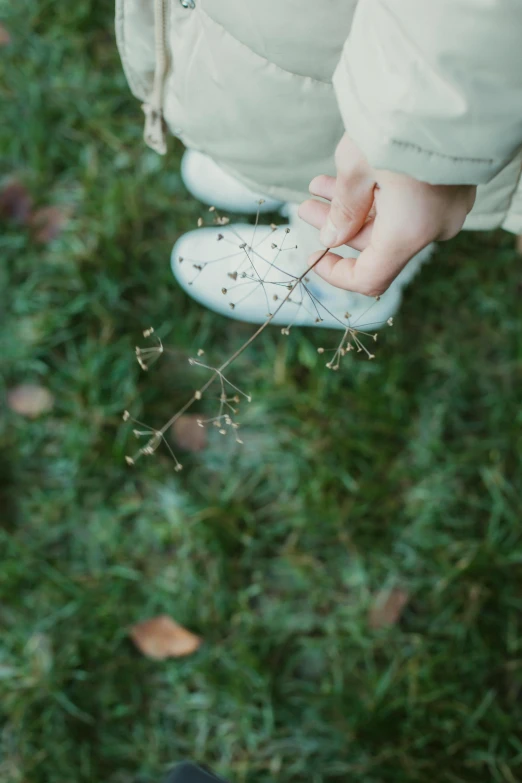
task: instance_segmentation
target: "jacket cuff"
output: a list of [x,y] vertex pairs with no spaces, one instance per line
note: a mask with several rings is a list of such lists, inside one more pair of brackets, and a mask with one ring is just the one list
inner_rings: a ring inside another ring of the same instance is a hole
[[396,134],[385,131],[379,125],[379,117],[371,114],[358,95],[358,93],[343,57],[337,67],[333,77],[333,84],[339,108],[347,133],[365,155],[372,167],[406,174],[416,179],[430,184],[463,185],[475,185],[487,183],[506,165],[506,161],[495,159],[451,156],[434,150],[426,149]]

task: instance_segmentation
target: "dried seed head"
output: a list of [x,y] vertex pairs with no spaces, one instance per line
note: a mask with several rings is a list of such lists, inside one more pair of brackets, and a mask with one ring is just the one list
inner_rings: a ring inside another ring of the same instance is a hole
[[204,428],[204,424],[202,420],[201,419],[197,419],[197,425],[202,428]]
[[229,273],[228,274],[228,275],[233,281],[237,280],[238,274],[236,270],[235,272]]
[[232,399],[235,403],[239,403],[240,401],[240,397],[237,395],[235,395]]
[[125,456],[125,460],[128,465],[134,465],[135,463],[134,459],[133,458],[129,456]]
[[143,336],[147,338],[147,337],[151,336],[154,332],[154,329],[151,327],[143,331]]
[[210,212],[214,212],[216,210],[215,206],[210,206],[208,211]]
[[125,410],[123,413],[122,418],[124,422],[128,421],[130,417],[130,415],[129,411]]
[[286,234],[290,233],[291,229],[288,227],[285,228],[285,232]]
[[217,236],[217,241],[221,241],[224,237],[223,234],[219,233]]
[[258,204],[261,205],[265,203],[265,199],[264,198],[260,198],[258,201]]
[[278,246],[276,245],[278,244],[272,243],[271,245],[271,249],[277,249]]
[[376,296],[375,299],[376,301],[380,301],[381,297],[380,295]]
[[375,358],[375,355],[371,354],[369,354],[368,357],[369,360],[371,360]]
[[376,332],[373,336],[374,341],[376,342],[378,338],[378,334]]
[[200,348],[197,352],[197,356],[199,356],[199,357],[204,355],[204,350]]
[[273,299],[274,301],[278,301],[279,298],[277,294],[275,294],[274,296],[273,294]]
[[241,445],[243,445],[243,441],[241,439],[237,438],[236,437],[236,442]]
[[183,466],[179,463],[178,462],[175,466],[175,471],[178,472],[182,471],[183,470]]
[[351,318],[351,314],[348,312],[347,311],[344,315],[345,320],[346,319],[350,319]]
[[197,225],[198,227],[202,227],[203,225],[203,218],[201,217],[199,217],[197,221]]
[[277,230],[278,226],[276,224],[272,223],[271,225],[270,223],[270,227],[272,231],[273,231]]
[[194,394],[194,396],[196,400],[200,400],[202,399],[202,395],[201,391],[197,390],[196,390]]
[[391,317],[387,320],[387,324],[390,326],[394,325],[393,324],[393,317]]
[[244,242],[239,245],[240,250],[241,249],[245,249],[247,246],[246,242]]
[[320,347],[318,348],[317,349],[317,353],[322,354],[323,354],[325,350],[324,347]]
[[183,259],[184,261],[183,257],[179,256],[178,259],[178,261],[180,264],[183,263]]
[[231,310],[234,310],[235,308],[235,304],[233,303],[229,303],[229,306]]
[[221,217],[221,216],[216,218],[216,223],[219,225],[227,225],[230,221],[230,219],[226,217]]
[[220,428],[219,433],[222,435],[226,435],[226,429],[221,429]]
[[225,295],[227,294],[227,290],[224,286],[221,290],[222,294]]

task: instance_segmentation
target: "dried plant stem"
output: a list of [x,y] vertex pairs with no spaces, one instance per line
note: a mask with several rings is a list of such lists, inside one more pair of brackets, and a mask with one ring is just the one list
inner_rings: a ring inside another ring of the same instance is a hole
[[186,402],[184,406],[171,417],[162,428],[156,431],[163,436],[170,428],[196,401],[200,400],[204,393],[212,384],[253,342],[264,330],[270,323],[290,297],[293,291],[325,256],[331,248],[327,248],[295,281],[279,304],[262,325],[218,368],[213,373],[204,385]]

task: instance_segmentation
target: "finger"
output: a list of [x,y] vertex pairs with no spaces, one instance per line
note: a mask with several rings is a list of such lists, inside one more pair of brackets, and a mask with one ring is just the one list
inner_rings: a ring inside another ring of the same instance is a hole
[[331,201],[334,196],[335,190],[335,177],[324,175],[319,175],[312,180],[309,187],[309,191],[311,194]]
[[360,230],[364,224],[373,205],[375,183],[363,173],[356,172],[350,173],[339,172],[336,179],[335,188],[328,217],[321,231],[320,240],[326,247],[337,247],[342,244],[348,243]]
[[[301,204],[298,211],[299,217],[320,231],[326,221],[329,211],[328,205],[313,199],[309,199]],[[370,217],[361,230],[349,242],[344,243],[355,250],[362,251],[370,244],[373,228],[373,218]]]
[[328,282],[336,287],[373,297],[380,295],[386,290],[406,264],[408,263],[418,250],[401,246],[391,246],[379,248],[370,242],[357,259],[343,258],[333,253],[328,253],[314,268],[318,275]]

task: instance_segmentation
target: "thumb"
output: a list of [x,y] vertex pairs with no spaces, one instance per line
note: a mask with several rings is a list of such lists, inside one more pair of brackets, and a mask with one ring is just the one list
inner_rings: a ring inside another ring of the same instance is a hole
[[375,182],[362,172],[352,171],[349,175],[339,171],[336,179],[335,188],[327,218],[320,233],[320,241],[327,247],[336,247],[349,242],[362,228],[367,219],[373,204]]

